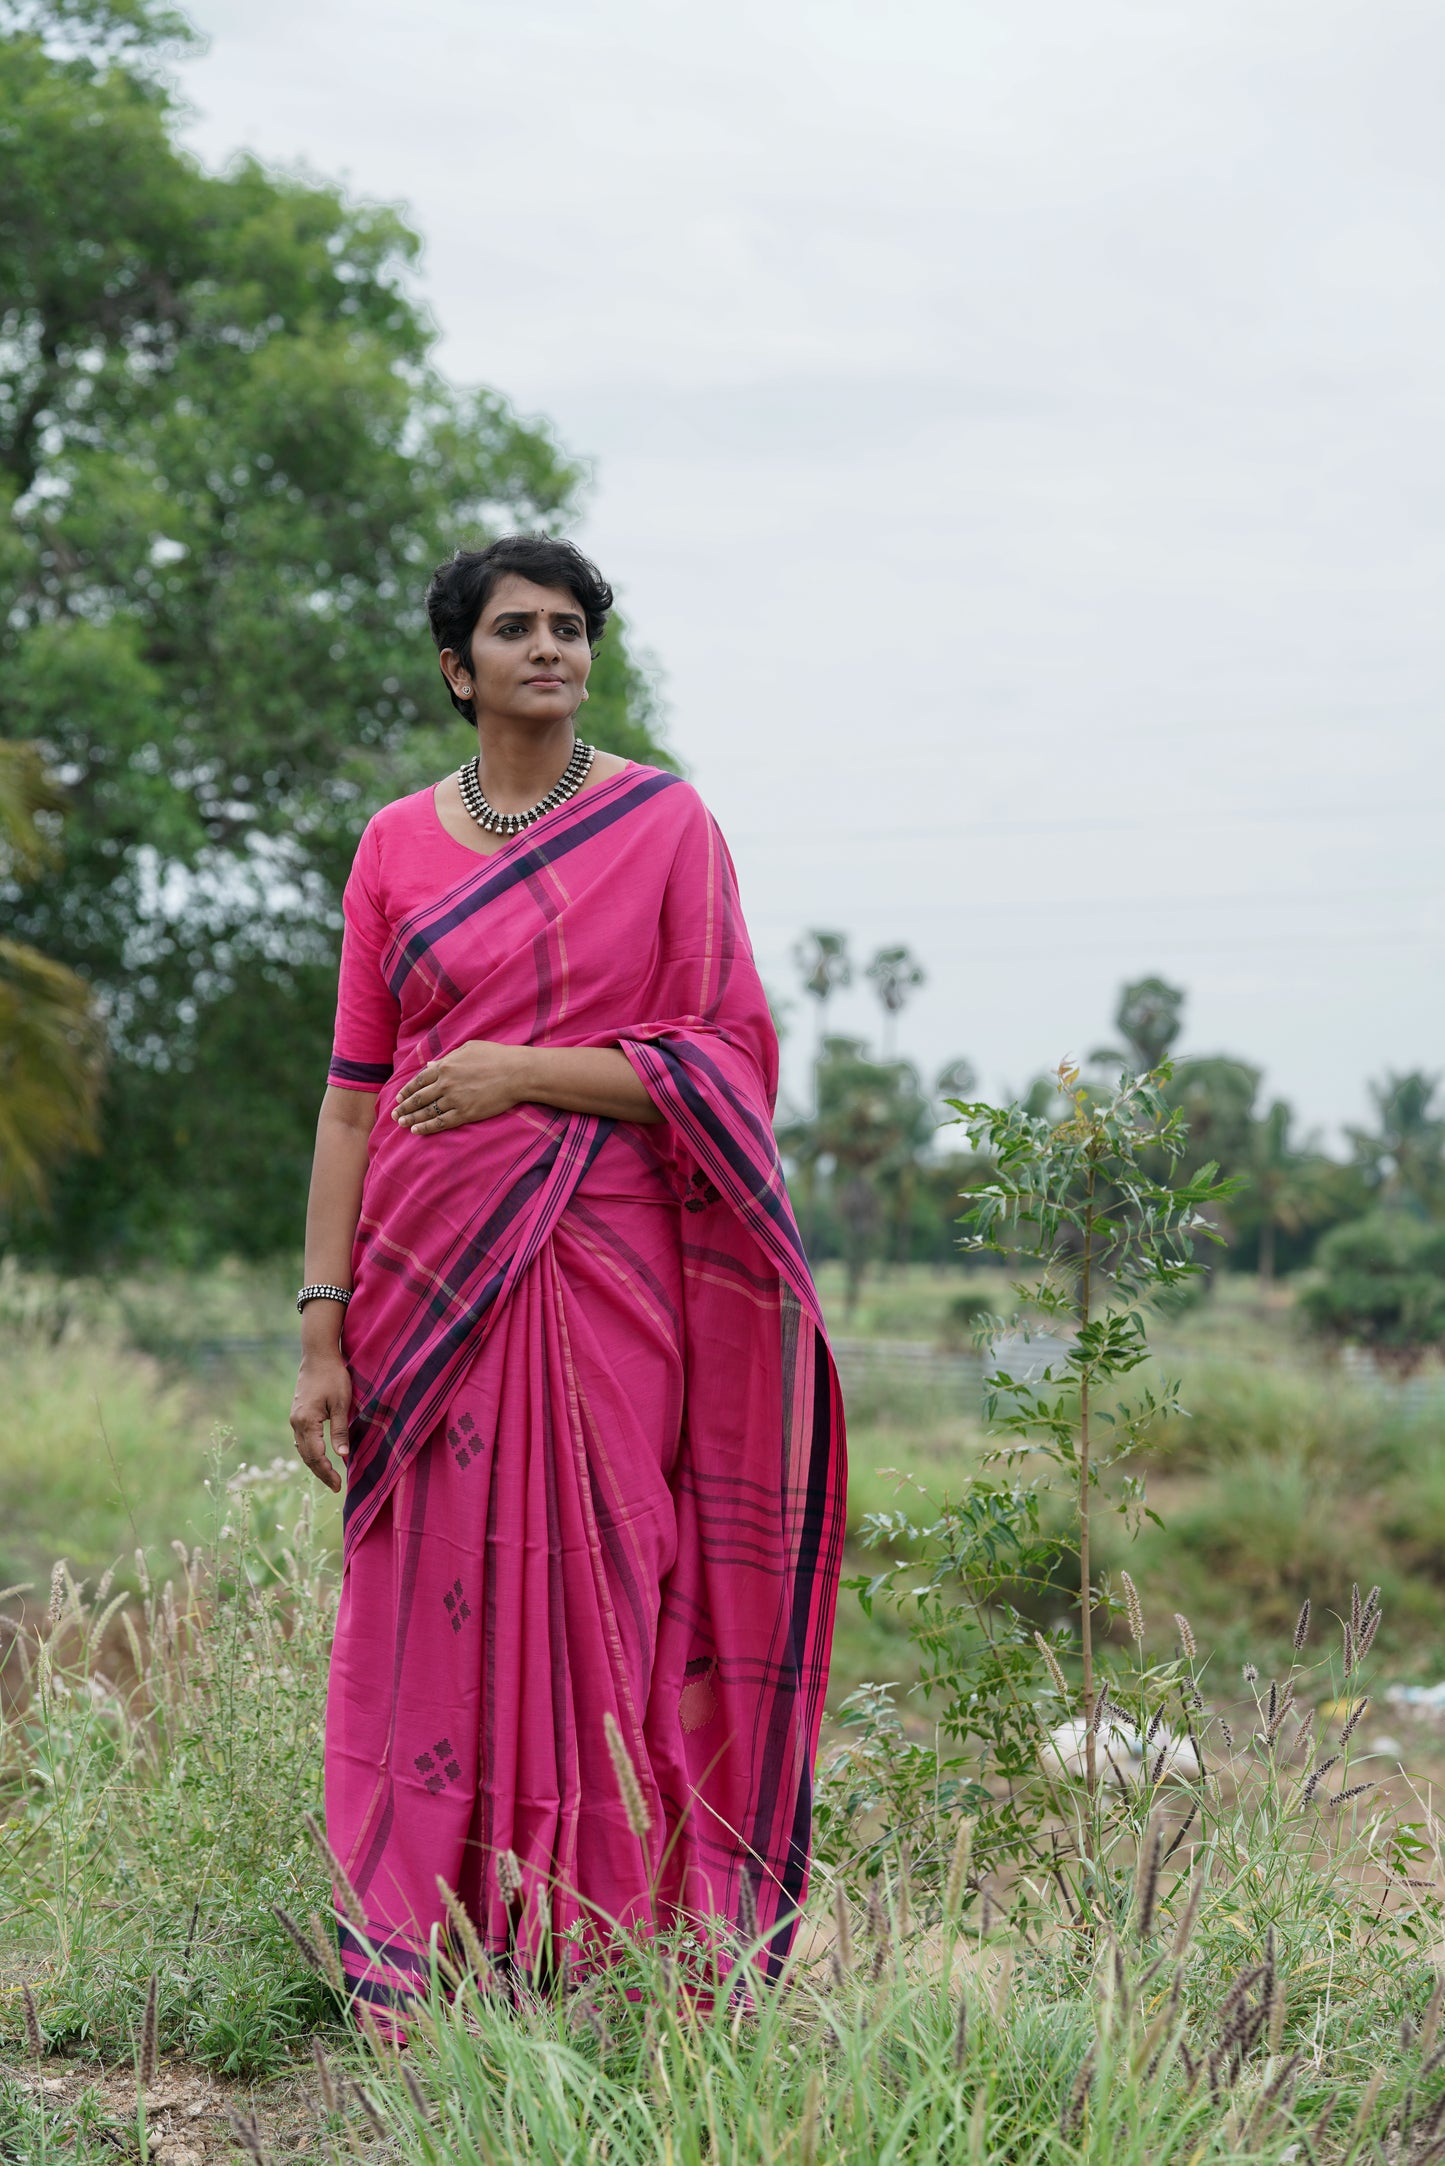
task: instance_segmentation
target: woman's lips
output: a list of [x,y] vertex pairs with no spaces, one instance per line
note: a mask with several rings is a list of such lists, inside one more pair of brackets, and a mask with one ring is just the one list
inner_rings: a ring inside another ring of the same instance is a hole
[[560,676],[548,675],[530,676],[524,683],[546,689],[558,687],[564,682]]

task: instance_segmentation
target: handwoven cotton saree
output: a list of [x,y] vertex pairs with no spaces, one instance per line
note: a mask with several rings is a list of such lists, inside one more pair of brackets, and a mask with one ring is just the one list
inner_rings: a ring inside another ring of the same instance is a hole
[[[437,1876],[459,1891],[489,1953],[533,1973],[604,1948],[609,1926],[758,1920],[776,1970],[807,1884],[811,1791],[843,1537],[844,1441],[839,1388],[772,1138],[777,1045],[720,834],[695,793],[677,778],[633,764],[484,859],[444,836],[427,795],[386,809],[357,862],[424,844],[436,891],[399,918],[351,888],[334,1082],[379,1089],[343,1341],[355,1388],[345,1513],[345,1571],[327,1718],[327,1830],[367,1913],[365,1942],[343,1929],[343,1959],[357,1994],[383,2005],[425,1978],[431,1929],[445,1924]],[[622,1047],[664,1119],[653,1127],[528,1107],[421,1138],[389,1118],[402,1081],[469,1039]],[[380,974],[371,1013],[393,1013],[393,1051],[347,1041],[346,990],[361,968]],[[642,1785],[650,1829],[640,1838],[628,1824],[603,1733],[613,1715]],[[504,1901],[495,1860],[509,1850],[521,1862],[522,1896]],[[368,910],[374,947],[363,965],[354,933]]]

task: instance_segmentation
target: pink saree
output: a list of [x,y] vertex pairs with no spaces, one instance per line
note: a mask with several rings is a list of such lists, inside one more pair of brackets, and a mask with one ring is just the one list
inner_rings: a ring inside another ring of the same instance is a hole
[[[428,793],[379,815],[369,863],[398,865],[410,834],[424,845],[433,891],[408,908],[348,889],[348,944],[333,1082],[379,1090],[343,1341],[355,1388],[345,1513],[345,1568],[327,1714],[327,1830],[367,1913],[364,1939],[343,1928],[343,1961],[354,1992],[383,2009],[426,1979],[432,1928],[446,1929],[437,1876],[459,1892],[490,1954],[535,1975],[600,1953],[611,1925],[759,1924],[769,1971],[784,1960],[808,1876],[811,1794],[844,1530],[844,1431],[837,1377],[773,1143],[776,1042],[721,836],[694,791],[675,777],[633,764],[485,859],[438,835]],[[622,1046],[664,1119],[652,1128],[532,1107],[430,1137],[413,1137],[388,1118],[401,1080],[448,1048],[470,1039]],[[628,1824],[603,1734],[614,1716],[642,1786],[651,1828],[640,1839]],[[371,972],[370,1034],[347,1039],[346,986]],[[522,1867],[521,1898],[504,1901],[495,1859],[510,1849]],[[363,958],[357,927],[367,912],[373,949]]]

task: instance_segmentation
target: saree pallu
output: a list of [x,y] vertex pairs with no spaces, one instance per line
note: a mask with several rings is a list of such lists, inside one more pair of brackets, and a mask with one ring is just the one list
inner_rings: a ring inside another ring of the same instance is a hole
[[[698,797],[676,778],[632,765],[485,859],[394,929],[381,963],[402,1019],[402,1048],[373,1129],[343,1342],[355,1384],[345,1510],[345,1568],[327,1717],[327,1830],[367,1913],[364,1939],[343,1930],[343,1964],[358,1996],[386,2006],[425,1979],[432,1928],[446,1928],[438,1875],[459,1893],[490,1955],[533,1974],[598,1954],[612,1928],[729,1921],[777,1972],[807,1886],[812,1785],[843,1539],[844,1437],[839,1386],[772,1138],[777,1042],[745,937],[728,853]],[[389,1118],[402,1081],[467,1039],[622,1047],[663,1118],[653,1127],[529,1107],[430,1137],[414,1137]],[[603,1732],[611,1714],[642,1785],[647,1831],[629,1824]],[[521,1896],[505,1900],[495,1860],[511,1850],[521,1866]]]

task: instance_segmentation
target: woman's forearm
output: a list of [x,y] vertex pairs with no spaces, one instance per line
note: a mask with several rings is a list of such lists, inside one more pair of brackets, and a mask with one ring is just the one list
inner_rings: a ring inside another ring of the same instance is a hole
[[[350,1287],[352,1250],[359,1217],[369,1138],[377,1104],[372,1094],[328,1087],[320,1110],[306,1219],[305,1274],[307,1282]],[[303,1339],[339,1336],[342,1313],[340,1304],[320,1301],[308,1303],[303,1313]]]
[[616,1048],[574,1048],[531,1046],[522,1049],[518,1085],[519,1099],[570,1112],[599,1115],[644,1124],[655,1123],[662,1118],[625,1054]]

